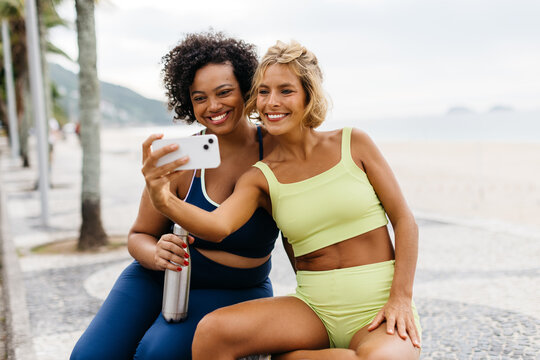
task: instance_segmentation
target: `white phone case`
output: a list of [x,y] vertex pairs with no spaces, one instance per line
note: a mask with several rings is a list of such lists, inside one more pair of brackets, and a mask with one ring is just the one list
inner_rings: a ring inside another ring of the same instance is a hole
[[217,136],[210,134],[208,135],[202,135],[171,139],[161,139],[155,140],[152,144],[152,152],[170,144],[176,143],[180,146],[176,151],[167,154],[159,159],[156,165],[157,167],[171,162],[184,156],[189,156],[189,162],[175,169],[177,170],[185,170],[209,168],[217,168],[220,164],[220,156]]

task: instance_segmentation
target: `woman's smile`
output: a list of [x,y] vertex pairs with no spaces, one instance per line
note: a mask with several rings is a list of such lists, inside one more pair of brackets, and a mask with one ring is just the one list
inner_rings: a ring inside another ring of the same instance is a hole
[[208,119],[215,125],[217,125],[225,122],[228,118],[231,112],[232,111],[225,111],[223,112],[218,113],[220,114],[209,116]]
[[265,114],[268,120],[273,122],[275,121],[279,121],[288,116],[290,114],[288,113],[267,113]]

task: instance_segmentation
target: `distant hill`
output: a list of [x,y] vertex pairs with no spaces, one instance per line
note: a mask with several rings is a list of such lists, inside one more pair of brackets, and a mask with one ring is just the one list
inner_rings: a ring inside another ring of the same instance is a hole
[[[101,103],[102,125],[107,126],[138,125],[138,126],[149,125],[167,125],[172,123],[172,115],[168,111],[165,103],[155,100],[146,98],[127,88],[109,83],[100,81],[101,89]],[[51,63],[49,64],[51,78],[55,83],[62,97],[59,103],[64,109],[69,119],[75,122],[78,120],[78,75],[57,64]]]

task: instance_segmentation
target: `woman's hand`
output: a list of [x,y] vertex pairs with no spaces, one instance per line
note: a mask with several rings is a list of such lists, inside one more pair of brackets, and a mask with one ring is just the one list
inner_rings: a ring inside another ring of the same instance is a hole
[[374,330],[386,320],[387,334],[394,334],[394,330],[397,326],[398,335],[405,340],[409,336],[414,346],[420,349],[420,337],[416,325],[411,306],[411,298],[403,297],[390,296],[388,301],[378,313],[368,328],[368,332]]
[[[185,250],[188,246],[178,235],[168,233],[161,236],[155,247],[154,262],[157,269],[164,270],[169,269],[175,271],[181,271],[182,266],[187,266],[189,263],[189,255]],[[188,235],[188,241],[191,245],[194,241],[194,238]]]
[[145,178],[147,189],[153,204],[158,210],[168,205],[168,199],[172,196],[176,196],[171,191],[170,187],[171,177],[177,174],[176,168],[187,163],[189,159],[185,157],[176,160],[168,164],[158,167],[155,166],[159,158],[178,149],[178,144],[172,144],[152,152],[151,147],[152,142],[163,137],[163,134],[153,134],[144,141],[142,146],[143,166],[141,170]]

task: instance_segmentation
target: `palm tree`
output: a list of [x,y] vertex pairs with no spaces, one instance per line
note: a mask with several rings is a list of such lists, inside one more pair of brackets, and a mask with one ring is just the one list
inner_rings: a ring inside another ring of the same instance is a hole
[[[28,142],[29,116],[25,116],[25,110],[24,99],[29,98],[28,83],[28,68],[26,38],[26,28],[24,18],[24,4],[22,0],[3,0],[0,4],[0,17],[7,19],[11,34],[11,48],[13,64],[13,71],[15,83],[16,111],[19,127],[19,139],[21,155],[23,162],[23,166],[28,167],[29,163]],[[7,119],[7,113],[3,103],[0,107],[0,118]],[[1,94],[3,99],[5,99],[5,94]]]
[[97,58],[95,26],[94,0],[75,0],[76,12],[76,22],[79,53],[79,100],[80,132],[83,151],[81,204],[82,222],[78,244],[78,250],[85,250],[108,244],[108,239],[102,224],[100,202],[101,198],[100,185],[100,115],[99,111],[100,93],[96,64]]
[[[19,135],[21,147],[21,155],[24,167],[29,166],[28,155],[28,132],[32,125],[29,113],[31,108],[27,99],[29,98],[26,32],[24,9],[24,0],[0,0],[0,17],[8,19],[11,36],[13,67],[17,108],[17,115],[19,126]],[[48,29],[58,26],[67,26],[66,22],[56,13],[55,6],[63,0],[38,0],[40,31],[40,48],[44,78],[46,98],[46,106],[48,110],[47,118],[53,116],[58,117],[59,108],[55,106],[51,92],[52,85],[49,80],[46,63],[46,53],[59,54],[70,59],[66,53],[47,40]],[[6,120],[6,108],[0,100],[0,119]],[[5,99],[5,95],[0,92],[0,98]],[[4,75],[0,73],[0,79]]]
[[59,26],[67,26],[67,22],[58,15],[55,6],[62,2],[64,0],[36,0],[38,16],[38,28],[42,67],[43,81],[45,85],[44,94],[45,92],[46,114],[47,119],[56,116],[55,107],[53,94],[55,85],[50,82],[49,68],[47,63],[46,54],[58,54],[63,56],[70,60],[72,59],[63,51],[52,43],[48,41],[48,35],[49,29]]

